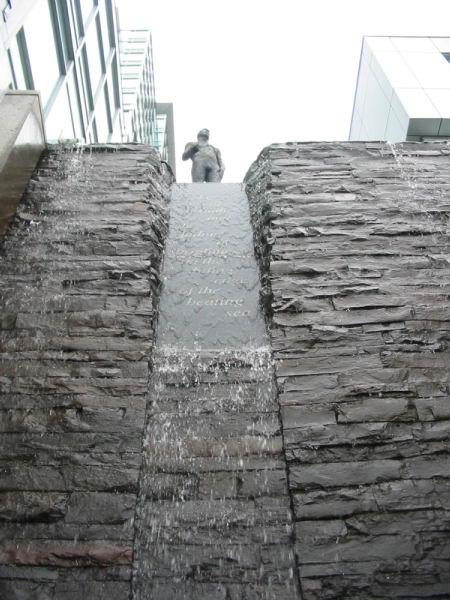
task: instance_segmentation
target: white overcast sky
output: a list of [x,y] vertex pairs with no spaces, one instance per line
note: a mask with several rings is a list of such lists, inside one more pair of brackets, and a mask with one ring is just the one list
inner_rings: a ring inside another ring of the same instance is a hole
[[199,129],[206,127],[211,131],[210,142],[220,148],[226,167],[224,181],[233,182],[241,181],[250,165],[265,145],[275,142],[318,140],[347,140],[363,35],[405,35],[450,36],[450,0],[220,0],[116,0],[122,27],[133,26],[148,27],[152,30],[157,101],[174,103],[178,182],[190,181],[190,163],[183,163],[180,156],[187,142],[195,139]]

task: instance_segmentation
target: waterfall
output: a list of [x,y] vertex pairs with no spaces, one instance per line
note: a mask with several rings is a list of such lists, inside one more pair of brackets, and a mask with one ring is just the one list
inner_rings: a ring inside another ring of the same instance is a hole
[[286,471],[270,347],[259,303],[260,282],[255,259],[247,198],[240,184],[187,184],[174,186],[171,201],[171,221],[164,262],[158,333],[153,358],[153,375],[150,383],[136,525],[133,595],[134,600],[259,598],[298,598],[296,569],[292,543],[292,519],[287,490]]

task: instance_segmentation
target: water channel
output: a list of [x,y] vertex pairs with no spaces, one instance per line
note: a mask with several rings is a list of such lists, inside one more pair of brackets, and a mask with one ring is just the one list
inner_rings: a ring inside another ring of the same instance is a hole
[[299,598],[292,542],[292,527],[281,432],[274,385],[270,348],[259,304],[260,283],[254,252],[247,198],[241,184],[180,184],[172,188],[170,231],[165,253],[157,344],[154,351],[137,516],[133,589],[133,600],[188,600],[289,599]]

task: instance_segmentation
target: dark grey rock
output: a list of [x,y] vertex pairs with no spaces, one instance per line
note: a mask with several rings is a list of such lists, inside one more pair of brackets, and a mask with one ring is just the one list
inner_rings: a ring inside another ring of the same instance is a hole
[[2,545],[0,575],[0,596],[8,600],[45,600],[94,599],[129,600],[134,516],[140,464],[150,357],[154,339],[154,320],[158,300],[160,263],[168,226],[167,203],[168,182],[156,152],[145,146],[110,147],[73,153],[71,149],[58,148],[48,151],[34,174],[17,215],[1,245],[0,282],[2,287],[0,333],[0,461],[1,477],[0,512]]
[[450,448],[448,368],[450,270],[448,261],[449,243],[447,222],[450,206],[446,200],[450,179],[446,143],[403,144],[394,151],[384,143],[312,143],[275,144],[264,149],[245,177],[251,209],[256,251],[262,273],[264,305],[274,351],[285,449],[296,524],[297,552],[304,600],[450,597],[448,550],[440,531],[448,531],[448,516],[439,508],[450,505],[448,455]]
[[[153,347],[161,256],[167,231],[167,178],[154,152],[140,146],[104,147],[76,158],[64,150],[50,151],[34,176],[18,214],[1,247],[0,392],[1,530],[0,597],[14,600],[129,599],[133,550],[151,575],[151,588],[135,578],[134,597],[174,600],[299,600],[297,560],[304,600],[398,598],[450,598],[450,547],[448,541],[450,498],[449,344],[450,340],[448,202],[450,175],[446,143],[404,144],[395,151],[383,143],[314,143],[276,144],[264,150],[246,178],[262,284],[261,295],[275,359],[275,388],[271,368],[256,376],[245,358],[217,361],[213,355],[197,358],[170,372],[149,391],[149,361]],[[146,417],[149,424],[141,481],[142,434]]]

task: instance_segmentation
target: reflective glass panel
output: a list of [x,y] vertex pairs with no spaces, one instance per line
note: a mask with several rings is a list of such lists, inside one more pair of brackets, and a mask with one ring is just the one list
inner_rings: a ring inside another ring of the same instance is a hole
[[119,111],[118,110],[115,114],[113,121],[113,132],[110,141],[113,142],[120,142],[124,141],[122,137],[121,120]]
[[74,71],[68,76],[68,88],[71,111],[75,137],[80,140],[84,138],[84,135],[81,116],[80,111],[76,84]]
[[69,7],[65,0],[58,0],[56,4],[56,9],[58,17],[63,55],[64,65],[68,66],[70,61],[73,60],[73,49],[71,35],[71,31],[69,11]]
[[17,85],[17,89],[21,89],[23,90],[27,89],[22,63],[20,55],[16,38],[14,38],[9,49],[12,61],[15,76]]
[[91,14],[94,7],[94,5],[93,0],[79,0],[79,1],[83,22],[85,25]]
[[109,21],[105,0],[101,0],[99,3],[100,15],[101,33],[105,62],[107,63],[110,52],[109,27]]
[[38,0],[29,13],[24,25],[24,31],[35,89],[40,91],[44,108],[54,90],[60,76],[60,72],[57,55],[49,6],[47,0]]
[[73,130],[70,107],[66,83],[61,87],[49,114],[46,120],[46,131],[48,141],[55,141],[69,139],[74,139],[75,135]]
[[109,126],[108,116],[106,102],[105,93],[102,93],[98,100],[95,110],[95,115],[97,130],[98,142],[107,142],[110,131]]
[[9,51],[0,58],[0,89],[4,89],[8,88],[12,89],[16,88],[12,66],[12,59]]
[[15,87],[13,83],[12,73],[6,60],[5,63],[0,65],[0,90],[10,89],[14,89]]
[[88,64],[91,82],[92,93],[95,95],[97,89],[102,75],[102,65],[100,55],[100,50],[98,37],[96,23],[94,20],[90,25],[86,34],[86,48]]
[[83,49],[82,55],[82,59],[78,61],[77,78],[79,85],[80,96],[83,114],[83,118],[86,124],[87,123],[90,111],[91,111],[90,90],[87,85],[87,79],[84,66],[85,62],[84,57],[85,49]]
[[119,100],[117,85],[117,83],[114,78],[111,69],[108,69],[107,74],[107,79],[109,96],[109,100],[111,107],[118,107],[119,105],[118,98]]

